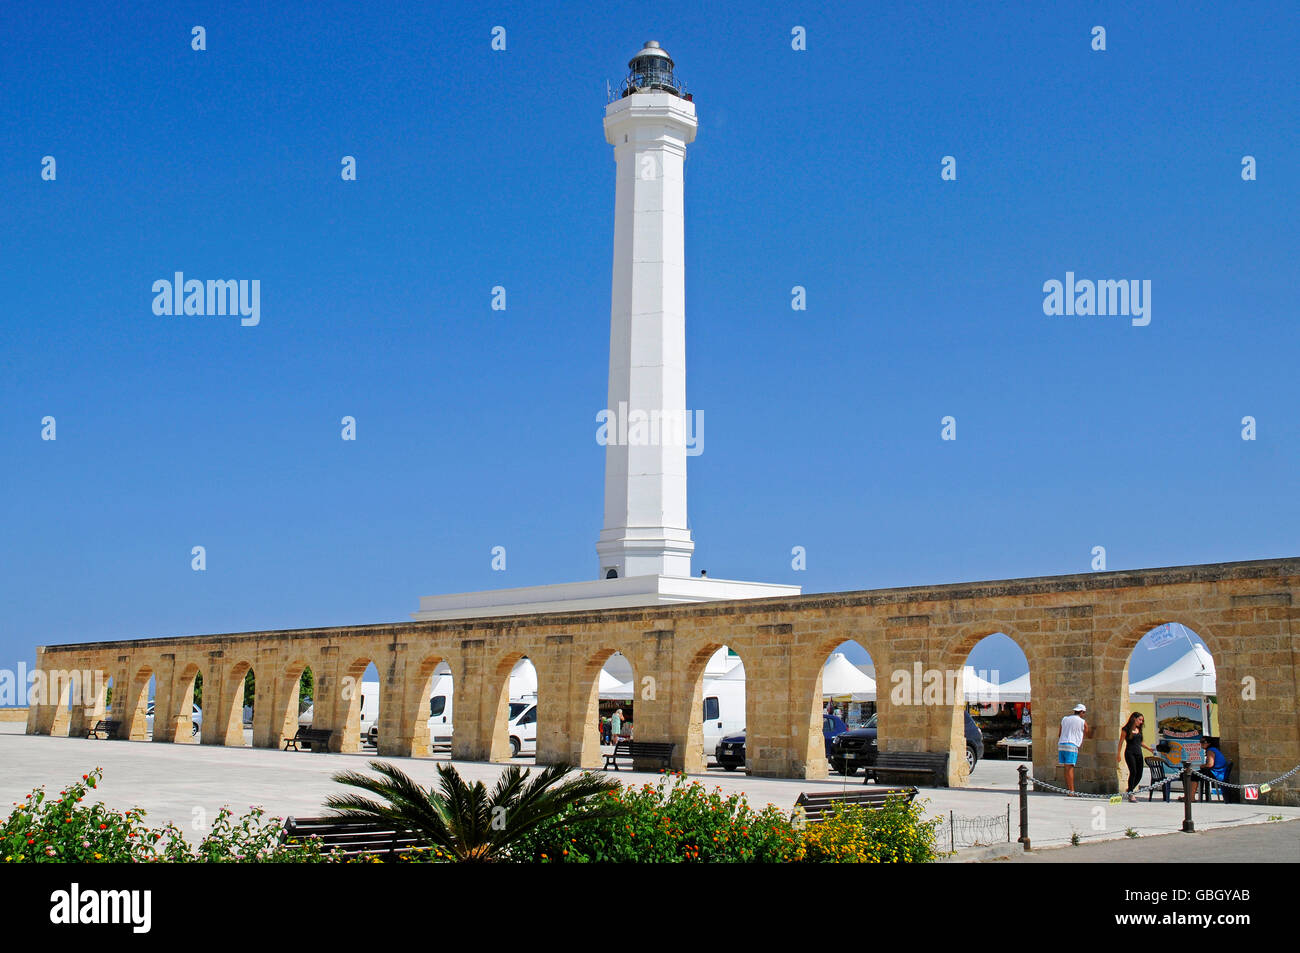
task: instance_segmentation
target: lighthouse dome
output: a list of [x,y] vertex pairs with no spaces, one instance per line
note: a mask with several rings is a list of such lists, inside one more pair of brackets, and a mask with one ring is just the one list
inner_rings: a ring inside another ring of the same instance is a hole
[[674,61],[658,42],[652,40],[646,42],[643,47],[629,62],[629,74],[625,81],[622,95],[627,96],[635,92],[655,90],[668,92],[683,97],[683,87],[674,74]]

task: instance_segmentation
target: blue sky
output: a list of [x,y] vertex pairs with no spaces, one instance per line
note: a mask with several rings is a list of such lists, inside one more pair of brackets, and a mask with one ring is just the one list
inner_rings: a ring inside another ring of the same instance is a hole
[[[5,271],[0,327],[0,665],[13,667],[42,643],[404,620],[422,595],[585,579],[596,574],[603,468],[594,415],[605,404],[614,165],[600,127],[606,91],[644,39],[661,41],[694,94],[701,126],[686,163],[688,405],[705,413],[705,449],[688,470],[696,571],[830,591],[1083,572],[1100,544],[1111,570],[1296,555],[1300,526],[1296,281],[1300,90],[1292,66],[1300,32],[1293,3],[1230,9],[1208,4],[1012,4],[966,11],[935,3],[867,13],[861,5],[748,4],[734,12],[665,1],[648,10],[606,5],[315,4],[292,12],[239,3],[7,9],[0,81],[0,241]],[[151,284],[179,270],[191,277],[260,279],[261,320],[153,315]],[[1066,275],[1152,281],[1151,322],[1043,315],[1043,284]],[[357,157],[358,181],[340,180],[341,156]],[[507,571],[491,571],[490,548],[507,547]],[[942,156],[957,158],[957,181],[940,181]],[[358,440],[340,440],[342,416],[357,418]],[[192,546],[206,546],[207,571],[190,570]],[[1094,24],[1107,27],[1107,51],[1089,48]],[[1258,180],[1241,180],[1242,155],[1256,156]],[[977,665],[1011,670],[1005,647]],[[207,28],[207,51],[189,48],[193,25]],[[957,441],[940,441],[943,416],[957,418]],[[807,27],[807,51],[791,50],[792,26]],[[792,286],[807,288],[807,311],[790,309]],[[39,439],[44,416],[57,418],[57,441]],[[57,180],[41,181],[42,156],[56,157]],[[494,285],[507,288],[507,310],[489,308]],[[1243,416],[1257,418],[1258,439],[1241,440]],[[495,25],[507,28],[505,52],[489,48]],[[807,571],[791,569],[793,546],[806,547]]]

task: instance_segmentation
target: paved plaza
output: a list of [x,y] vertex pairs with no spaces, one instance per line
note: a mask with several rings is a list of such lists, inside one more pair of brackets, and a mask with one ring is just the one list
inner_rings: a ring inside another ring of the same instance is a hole
[[[276,816],[322,814],[324,798],[343,789],[331,780],[337,771],[362,770],[373,755],[312,753],[263,749],[115,741],[24,735],[22,724],[1,724],[0,729],[0,797],[5,802],[21,801],[33,788],[44,785],[51,794],[96,766],[105,769],[98,797],[111,807],[144,809],[151,825],[170,821],[195,834],[195,818],[211,819],[223,804],[239,812],[257,804]],[[1030,836],[1036,848],[1067,843],[1076,831],[1083,843],[1124,837],[1130,828],[1144,837],[1180,829],[1183,805],[1159,800],[1117,804],[1045,794],[1030,794]],[[1010,804],[1014,838],[1018,833],[1016,762],[984,761],[977,766],[970,789],[922,789],[928,814],[965,817],[1005,816]],[[827,781],[771,779],[713,769],[694,778],[727,794],[742,791],[753,805],[773,804],[789,810],[800,792],[860,788],[862,780],[834,775]],[[1200,831],[1268,822],[1270,817],[1300,820],[1300,808],[1249,804],[1236,805],[1218,803],[1194,805],[1196,825]],[[435,784],[438,759],[393,759],[421,783]],[[480,762],[456,762],[462,776],[493,783],[503,766]],[[616,776],[626,784],[655,783],[657,775],[622,771]]]
[[1015,863],[1191,863],[1300,863],[1300,821],[1291,820],[1226,829],[1199,830],[1193,835],[1179,833],[1150,837],[1113,839],[1080,845],[1013,853],[996,861]]

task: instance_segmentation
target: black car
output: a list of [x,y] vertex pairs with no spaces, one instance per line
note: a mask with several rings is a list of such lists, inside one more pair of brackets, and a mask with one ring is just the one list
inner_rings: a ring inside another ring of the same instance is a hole
[[[745,766],[746,759],[745,748],[745,732],[723,737],[715,748],[715,762],[729,772]],[[847,726],[838,716],[823,714],[823,734],[826,756],[830,758],[832,742],[836,736],[847,730]]]
[[[874,765],[877,754],[877,721],[874,713],[864,725],[841,734],[832,739],[829,757],[832,768],[842,774],[853,776],[860,767]],[[983,737],[968,710],[965,715],[966,756],[968,767],[971,771],[983,755]]]

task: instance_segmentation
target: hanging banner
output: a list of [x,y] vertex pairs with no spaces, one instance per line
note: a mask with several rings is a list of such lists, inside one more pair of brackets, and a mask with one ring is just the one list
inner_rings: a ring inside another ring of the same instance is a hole
[[1203,739],[1206,725],[1206,698],[1200,695],[1164,696],[1158,694],[1155,698],[1155,708],[1157,732],[1164,749],[1163,753],[1166,760],[1175,765],[1181,765],[1184,760],[1193,765],[1202,764],[1205,760]]

